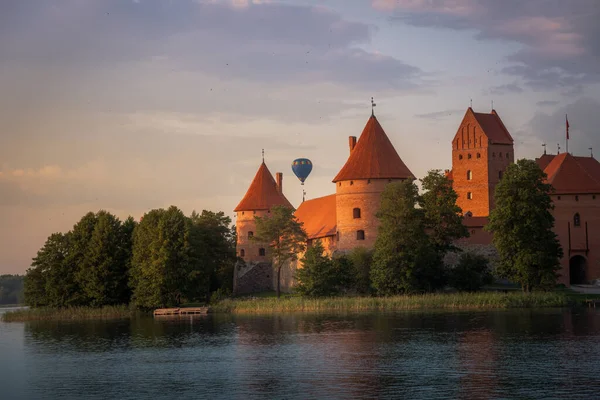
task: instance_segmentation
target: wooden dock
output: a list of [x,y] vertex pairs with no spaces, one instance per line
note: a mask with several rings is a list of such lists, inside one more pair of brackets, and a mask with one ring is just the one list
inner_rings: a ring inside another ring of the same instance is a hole
[[172,308],[158,309],[154,310],[154,316],[172,316],[195,315],[204,315],[208,314],[208,307],[191,307],[187,308]]

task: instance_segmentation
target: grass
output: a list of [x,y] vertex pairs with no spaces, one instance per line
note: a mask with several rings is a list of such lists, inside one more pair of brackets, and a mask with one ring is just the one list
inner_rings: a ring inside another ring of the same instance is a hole
[[137,312],[124,305],[122,306],[107,306],[100,308],[81,307],[59,308],[33,308],[6,312],[2,316],[2,320],[5,322],[45,321],[71,321],[82,320],[105,319],[122,319],[132,317]]
[[563,293],[513,293],[481,292],[479,293],[431,294],[388,297],[355,297],[311,298],[293,297],[280,299],[272,298],[240,299],[233,300],[226,299],[210,307],[212,313],[266,313],[299,312],[344,311],[393,311],[423,309],[445,309],[449,310],[526,308],[563,307],[573,305],[573,301]]

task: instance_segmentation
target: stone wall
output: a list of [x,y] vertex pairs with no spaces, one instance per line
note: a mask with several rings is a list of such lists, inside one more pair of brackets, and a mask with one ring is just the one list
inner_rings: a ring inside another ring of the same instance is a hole
[[[473,244],[463,241],[454,244],[464,252],[468,252],[484,256],[490,261],[490,267],[493,268],[498,265],[499,259],[499,255],[497,250],[493,244]],[[444,263],[452,267],[456,266],[460,258],[461,253],[460,252],[456,253],[448,253],[444,259]]]
[[239,261],[234,268],[234,295],[255,293],[274,290],[272,274],[273,276],[273,270],[270,262],[247,262]]

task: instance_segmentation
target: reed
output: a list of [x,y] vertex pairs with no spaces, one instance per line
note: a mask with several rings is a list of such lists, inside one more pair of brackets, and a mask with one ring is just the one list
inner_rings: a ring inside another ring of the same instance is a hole
[[512,293],[483,292],[475,293],[431,294],[398,296],[390,297],[352,297],[310,298],[294,297],[277,299],[273,298],[247,299],[226,299],[210,307],[212,313],[266,313],[340,311],[393,311],[423,309],[440,309],[455,310],[478,309],[536,308],[553,307],[565,307],[572,304],[568,297],[561,293]]
[[50,320],[55,321],[71,321],[82,320],[105,319],[118,319],[129,318],[135,315],[136,311],[131,309],[125,305],[119,306],[107,306],[100,308],[80,307],[58,308],[37,308],[23,309],[5,312],[2,316],[2,321],[7,322],[46,321]]

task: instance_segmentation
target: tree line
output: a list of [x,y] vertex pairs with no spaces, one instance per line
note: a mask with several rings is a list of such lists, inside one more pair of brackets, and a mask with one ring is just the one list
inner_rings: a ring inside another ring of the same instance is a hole
[[8,274],[6,275],[0,275],[0,305],[15,305],[23,303],[23,281],[24,277],[20,275],[12,275]]
[[235,262],[235,229],[230,228],[231,220],[222,212],[216,213],[204,210],[201,214],[194,212],[188,217],[174,205],[167,209],[155,209],[148,212],[137,223],[131,216],[123,222],[107,211],[88,212],[68,233],[53,233],[38,252],[26,274],[24,283],[25,303],[34,307],[104,306],[126,304],[145,309],[176,306],[184,302],[204,302],[209,300],[211,293],[230,293],[233,286],[233,269]]
[[[524,291],[554,289],[563,252],[554,231],[553,205],[550,195],[552,187],[545,182],[546,176],[533,160],[520,160],[508,167],[496,189],[495,196],[496,206],[485,229],[493,233],[493,242],[499,254],[499,264],[492,270],[488,259],[480,255],[462,251],[454,245],[457,240],[468,237],[469,233],[462,221],[462,211],[456,203],[458,197],[449,178],[436,169],[421,180],[423,191],[420,195],[415,179],[388,184],[381,197],[381,206],[377,214],[380,224],[374,249],[357,248],[347,254],[327,255],[321,243],[317,241],[307,249],[301,261],[304,267],[297,271],[297,292],[310,296],[324,296],[348,293],[375,295],[389,295],[434,292],[450,286],[460,291],[474,291],[493,281],[494,276],[520,284]],[[257,218],[258,237],[273,239],[279,228],[271,226],[267,229],[261,218]],[[445,265],[444,258],[448,252],[460,252],[458,264],[454,266]],[[282,249],[293,245],[271,240],[269,247]],[[283,238],[284,241],[305,240],[296,233]],[[295,225],[296,232],[301,224],[290,215],[287,225]]]

